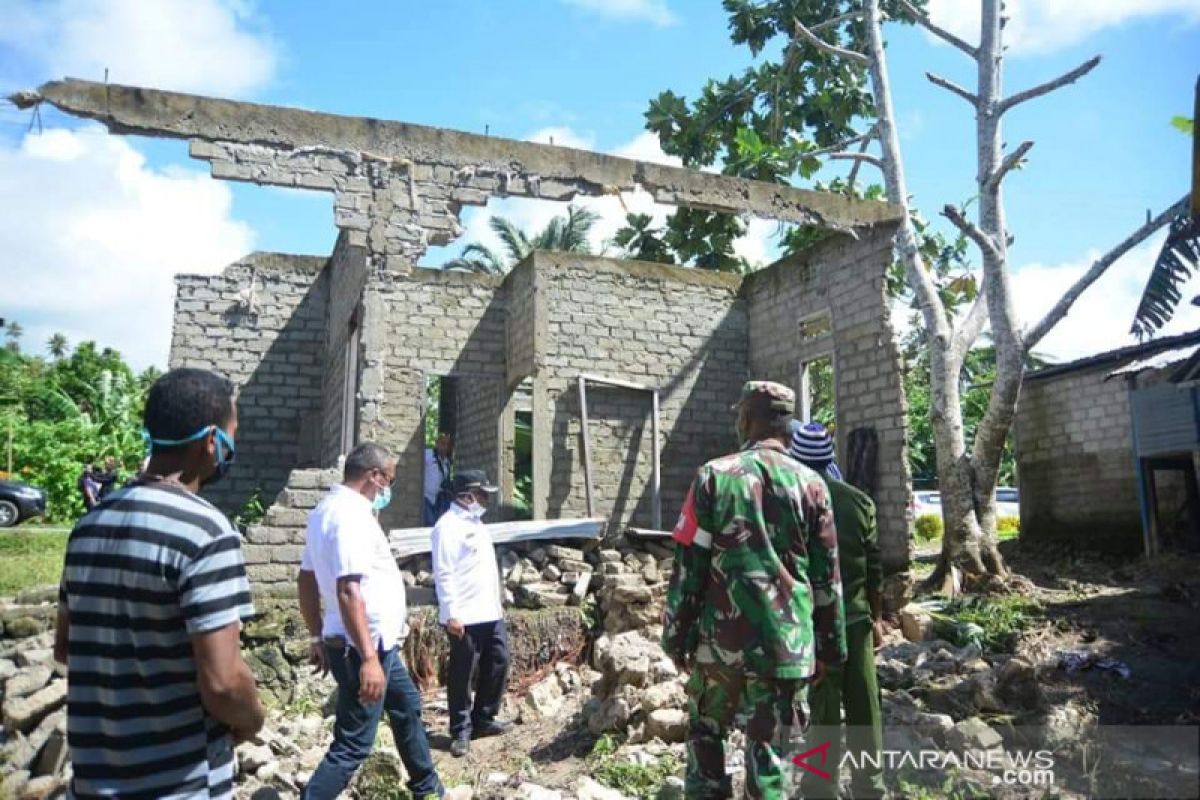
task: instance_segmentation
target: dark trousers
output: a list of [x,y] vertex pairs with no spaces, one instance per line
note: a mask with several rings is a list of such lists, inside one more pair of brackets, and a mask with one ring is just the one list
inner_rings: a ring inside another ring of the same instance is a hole
[[[463,637],[449,636],[450,648],[447,681],[447,691],[450,716],[450,732],[452,739],[469,737],[474,726],[491,722],[499,712],[508,672],[509,658],[506,628],[503,620],[466,626]],[[471,702],[471,674],[478,659],[478,677],[473,706]]]
[[382,701],[364,706],[359,699],[361,658],[353,648],[326,647],[328,663],[338,686],[334,738],[328,752],[308,783],[304,796],[308,800],[332,800],[340,795],[374,746],[377,727],[382,715],[386,713],[400,755],[409,778],[408,787],[414,797],[421,798],[431,794],[441,796],[443,789],[435,769],[421,716],[421,696],[400,656],[399,647],[380,653],[381,666],[386,682]]

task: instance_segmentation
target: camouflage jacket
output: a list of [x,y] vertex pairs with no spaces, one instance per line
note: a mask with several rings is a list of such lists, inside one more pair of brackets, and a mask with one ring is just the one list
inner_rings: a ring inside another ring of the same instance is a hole
[[768,440],[703,465],[693,484],[672,537],[677,543],[664,623],[663,646],[670,656],[741,669],[750,674],[782,678],[806,678],[814,673],[814,658],[833,665],[846,659],[845,633],[837,555],[837,536],[826,484],[817,474],[789,457],[781,444]]

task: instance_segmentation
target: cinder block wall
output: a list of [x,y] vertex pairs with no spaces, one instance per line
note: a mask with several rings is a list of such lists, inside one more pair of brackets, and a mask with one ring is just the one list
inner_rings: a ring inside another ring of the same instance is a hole
[[1103,380],[1118,365],[1106,364],[1094,369],[1083,369],[1042,379],[1032,376],[1023,386],[1016,424],[1016,454],[1020,485],[1022,538],[1086,542],[1089,547],[1137,553],[1142,546],[1127,385],[1124,380]]
[[[584,372],[659,388],[660,404],[663,526],[672,526],[698,466],[737,447],[729,408],[747,374],[747,325],[745,305],[738,297],[739,276],[638,262],[612,260],[571,254],[538,252],[532,258],[536,279],[536,307],[546,323],[534,322],[538,332],[538,371],[534,386],[535,449],[548,436],[552,444],[542,481],[535,463],[534,490],[549,517],[586,515],[577,375]],[[619,527],[629,524],[645,527],[651,525],[651,398],[644,392],[590,386],[588,396],[595,510]]]
[[[363,350],[367,366],[362,378],[363,412],[360,421],[361,438],[383,442],[399,453],[398,478],[392,503],[380,519],[385,528],[419,526],[422,522],[422,507],[425,382],[427,377],[452,375],[460,378],[460,389],[484,397],[508,399],[505,392],[506,360],[505,304],[498,277],[417,268],[409,274],[389,273],[371,278],[366,289]],[[500,438],[497,432],[468,430],[460,433],[456,458],[460,466],[473,465],[498,472],[500,461]]]
[[[256,252],[226,268],[220,275],[178,275],[172,344],[169,361],[170,368],[189,366],[213,370],[229,378],[239,387],[239,422],[236,465],[225,480],[204,491],[204,495],[227,513],[235,513],[257,487],[267,505],[284,486],[292,469],[318,461],[326,328],[327,284],[322,273],[326,258]],[[253,307],[245,305],[252,297]]]
[[[901,361],[891,325],[884,276],[892,258],[892,226],[882,226],[863,232],[857,240],[840,235],[746,278],[744,293],[749,305],[749,364],[754,377],[778,381],[800,392],[800,363],[824,352],[832,352],[836,387],[837,448],[844,463],[848,433],[863,425],[875,428],[879,439],[877,507],[883,563],[888,572],[907,568],[910,542],[905,513],[910,485]],[[826,341],[803,340],[800,321],[827,312],[832,329]]]

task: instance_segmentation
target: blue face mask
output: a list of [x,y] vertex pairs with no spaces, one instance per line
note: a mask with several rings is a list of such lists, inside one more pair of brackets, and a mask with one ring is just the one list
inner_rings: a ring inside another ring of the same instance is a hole
[[375,511],[380,511],[387,507],[390,503],[392,498],[390,487],[384,487],[377,492],[372,502],[372,506]]
[[148,450],[152,453],[155,446],[164,447],[173,447],[199,440],[215,430],[216,437],[216,456],[215,471],[201,482],[204,487],[217,482],[225,476],[234,463],[236,452],[235,441],[222,429],[216,425],[202,428],[190,436],[177,440],[152,439],[147,431],[143,431],[143,437],[148,446]]

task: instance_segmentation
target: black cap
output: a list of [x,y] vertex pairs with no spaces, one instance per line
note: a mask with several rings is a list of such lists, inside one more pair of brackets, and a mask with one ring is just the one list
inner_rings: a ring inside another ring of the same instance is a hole
[[488,483],[486,472],[482,470],[463,470],[456,473],[451,480],[451,490],[455,496],[460,495],[472,490],[480,490],[490,494],[499,491],[498,487]]

